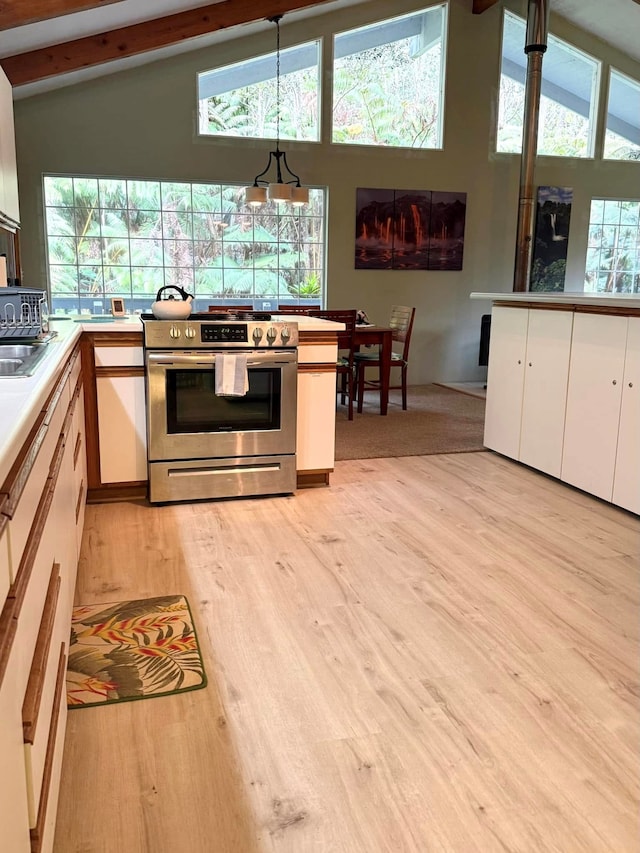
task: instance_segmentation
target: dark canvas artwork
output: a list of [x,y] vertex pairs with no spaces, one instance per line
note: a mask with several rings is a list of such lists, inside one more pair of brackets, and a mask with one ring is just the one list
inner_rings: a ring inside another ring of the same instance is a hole
[[466,208],[466,193],[459,193],[424,190],[398,190],[358,188],[356,206],[355,269],[462,270]]
[[533,251],[530,284],[530,291],[564,291],[570,220],[573,192],[571,188],[539,186],[538,190],[535,232],[535,241]]

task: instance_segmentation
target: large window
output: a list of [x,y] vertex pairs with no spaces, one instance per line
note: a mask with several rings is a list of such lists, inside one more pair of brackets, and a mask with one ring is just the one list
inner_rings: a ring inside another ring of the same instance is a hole
[[313,296],[315,303],[323,299],[325,278],[324,247],[324,190],[310,189],[310,203],[304,207],[282,209],[272,203],[260,209],[249,208],[244,201],[244,187],[231,185],[62,176],[45,176],[44,185],[49,282],[54,312],[109,311],[111,296],[124,297],[128,310],[148,310],[160,286],[177,284],[200,299],[200,308],[205,311],[208,300],[297,301]]
[[446,17],[446,3],[419,13],[397,18],[337,35],[334,40],[333,93],[333,120],[332,141],[338,143],[416,148],[442,148],[443,105]]
[[[276,52],[260,57],[198,74],[199,124],[201,134],[276,139],[278,113],[276,98]],[[281,51],[280,86],[280,138],[310,141],[319,140],[319,41],[314,41]]]
[[608,98],[607,119],[604,146],[604,158],[619,160],[633,160],[640,161],[640,83],[629,78],[611,68],[609,83]]
[[[571,157],[592,157],[594,153],[595,124],[600,67],[599,62],[549,34],[548,47],[543,59],[538,141],[538,154]],[[506,11],[504,16],[497,144],[498,152],[519,153],[522,149],[522,142],[527,59],[524,51],[526,36],[526,21]]]
[[636,200],[593,199],[591,205],[589,235],[584,287],[585,291],[612,293],[640,293],[640,201]]

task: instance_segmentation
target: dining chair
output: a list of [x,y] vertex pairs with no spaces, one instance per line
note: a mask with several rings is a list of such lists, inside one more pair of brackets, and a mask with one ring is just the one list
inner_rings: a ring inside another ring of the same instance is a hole
[[[416,307],[392,306],[389,327],[393,329],[392,338],[393,344],[399,344],[400,351],[394,350],[391,356],[391,368],[400,368],[401,372],[400,385],[389,384],[389,389],[402,389],[402,409],[407,410],[407,378],[410,343]],[[366,379],[365,372],[367,368],[380,368],[379,352],[367,352],[359,351],[354,354],[355,372],[355,381],[357,396],[357,412],[362,413],[364,388],[380,388],[380,379]]]
[[353,404],[355,397],[355,374],[353,338],[357,314],[357,309],[339,309],[317,310],[309,310],[309,316],[345,324],[345,330],[337,332],[338,354],[336,369],[337,393],[339,393],[342,405],[347,404],[349,420],[353,420]]

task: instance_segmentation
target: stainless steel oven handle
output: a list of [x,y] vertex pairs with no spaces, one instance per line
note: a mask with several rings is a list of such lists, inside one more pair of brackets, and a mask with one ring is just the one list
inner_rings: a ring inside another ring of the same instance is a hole
[[[146,357],[149,365],[189,365],[204,364],[211,365],[215,364],[216,352],[212,351],[197,351],[192,352],[147,352]],[[251,360],[247,361],[247,367],[262,367],[277,364],[288,364],[297,362],[297,354],[295,350],[285,350],[281,351],[269,351],[261,352],[251,351],[248,355]],[[224,353],[230,353],[235,351],[229,350]]]

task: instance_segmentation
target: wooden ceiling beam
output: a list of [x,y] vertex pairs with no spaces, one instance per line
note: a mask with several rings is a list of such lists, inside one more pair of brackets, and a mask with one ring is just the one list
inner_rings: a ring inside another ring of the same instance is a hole
[[312,6],[321,5],[332,0],[268,0],[259,4],[252,0],[222,0],[220,2],[103,33],[0,59],[0,63],[13,87],[150,51],[223,29],[240,25]]
[[85,11],[119,2],[123,0],[0,0],[0,31],[77,12]]
[[480,14],[484,12],[490,8],[498,2],[498,0],[473,0],[472,7],[472,14]]

